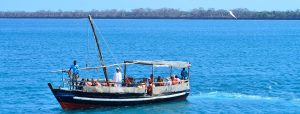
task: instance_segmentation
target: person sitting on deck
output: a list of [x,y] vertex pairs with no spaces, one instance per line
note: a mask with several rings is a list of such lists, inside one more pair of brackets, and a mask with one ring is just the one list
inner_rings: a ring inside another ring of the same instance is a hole
[[92,79],[92,86],[99,86],[100,84],[96,79]]
[[178,84],[178,83],[174,76],[171,76],[172,85],[174,85]]
[[167,84],[168,86],[173,84],[172,83],[172,82],[170,77],[165,78],[167,79]]
[[129,87],[133,87],[134,85],[134,78],[130,77],[126,77],[125,79],[125,83],[124,86]]
[[160,77],[162,76],[158,76],[157,81],[159,83],[154,84],[157,86],[164,86],[163,80],[164,79]]
[[85,79],[83,77],[81,81],[79,84],[78,90],[79,89],[83,89],[83,86],[87,85],[85,83]]
[[181,72],[181,76],[183,80],[186,80],[188,75],[187,71],[186,71],[184,67]]
[[113,81],[115,82],[115,86],[120,87],[121,87],[122,83],[122,74],[120,70],[121,69],[117,67],[116,70],[115,75],[114,73]]
[[77,80],[79,77],[79,69],[78,71],[79,67],[77,64],[76,60],[74,60],[73,62],[73,66],[72,64],[68,71],[69,79],[70,77],[72,87],[74,87],[74,85],[77,85]]
[[162,77],[159,81],[161,86],[165,86],[167,84],[165,83],[163,78]]
[[141,88],[146,88],[147,86],[146,85],[147,79],[145,77],[141,83],[138,83],[140,84],[136,87]]
[[179,85],[181,83],[181,79],[179,79],[177,75],[175,75],[175,79]]
[[90,80],[88,78],[85,85],[88,86],[92,86],[92,82],[88,81]]

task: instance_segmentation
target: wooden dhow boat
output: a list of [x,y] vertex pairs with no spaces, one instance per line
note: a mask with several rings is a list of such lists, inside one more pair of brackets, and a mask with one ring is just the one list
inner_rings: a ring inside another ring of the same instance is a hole
[[[103,69],[104,77],[103,79],[97,79],[91,80],[99,84],[98,85],[92,86],[80,85],[84,82],[79,78],[74,79],[69,77],[63,79],[63,83],[68,83],[61,86],[55,88],[50,82],[48,85],[53,94],[63,109],[71,109],[94,108],[124,106],[136,105],[154,103],[164,102],[178,100],[185,100],[189,94],[190,88],[190,71],[191,63],[182,61],[172,61],[156,60],[152,61],[144,60],[127,60],[122,63],[118,64],[114,64],[105,66],[98,40],[97,36],[95,32],[94,25],[91,16],[89,16],[89,21],[92,28],[101,63],[101,66],[97,67],[91,67],[79,68],[79,70],[84,70]],[[151,70],[151,77],[138,78],[131,76],[127,75],[127,69],[128,65],[145,65],[150,66]],[[123,70],[123,79],[122,83],[117,83],[113,81],[108,79],[107,69],[110,67],[121,67]],[[170,69],[167,76],[156,76],[154,70],[161,67],[166,67]],[[173,72],[173,69],[187,69],[185,76],[180,79],[175,79]],[[64,70],[56,70],[51,72],[70,72],[66,69]]]

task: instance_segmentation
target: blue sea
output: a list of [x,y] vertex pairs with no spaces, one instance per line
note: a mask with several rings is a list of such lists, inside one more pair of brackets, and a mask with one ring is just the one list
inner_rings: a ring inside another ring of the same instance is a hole
[[[121,63],[125,60],[175,60],[188,61],[192,62],[191,73],[191,92],[186,101],[179,101],[156,104],[110,108],[63,111],[46,84],[50,82],[56,87],[61,85],[61,77],[67,75],[60,73],[53,73],[48,71],[69,68],[73,60],[77,60],[80,67],[95,66],[100,64],[93,36],[87,19],[0,19],[0,113],[90,113],[126,113],[130,114],[141,113],[263,113],[300,113],[300,21],[282,20],[162,20],[106,19],[98,19],[94,20],[105,60],[105,64]],[[140,77],[148,76],[152,68],[145,66],[130,66],[128,73],[133,72],[129,75]],[[91,72],[81,71],[80,76],[85,77],[104,78],[101,70]],[[163,74],[169,69],[161,69],[156,72]],[[109,73],[110,79],[115,68],[110,68]],[[179,73],[179,69],[173,73]]]

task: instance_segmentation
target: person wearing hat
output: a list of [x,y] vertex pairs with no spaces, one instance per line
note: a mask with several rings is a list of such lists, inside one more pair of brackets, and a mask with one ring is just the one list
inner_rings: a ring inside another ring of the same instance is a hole
[[120,87],[121,87],[122,83],[122,74],[120,70],[121,69],[117,67],[116,70],[116,72],[114,74],[113,81],[115,82],[115,86]]

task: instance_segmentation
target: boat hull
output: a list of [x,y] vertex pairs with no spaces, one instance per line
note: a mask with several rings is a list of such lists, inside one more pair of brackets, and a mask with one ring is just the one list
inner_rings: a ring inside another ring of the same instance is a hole
[[146,97],[142,94],[129,94],[131,95],[125,94],[109,94],[93,93],[89,93],[78,91],[71,91],[60,89],[54,89],[50,83],[48,83],[48,85],[57,100],[60,104],[62,108],[66,110],[71,109],[95,108],[111,107],[124,106],[128,106],[146,104],[156,103],[172,101],[177,100],[186,100],[187,96],[189,95],[189,91],[185,91],[173,93],[169,95],[150,97]]

